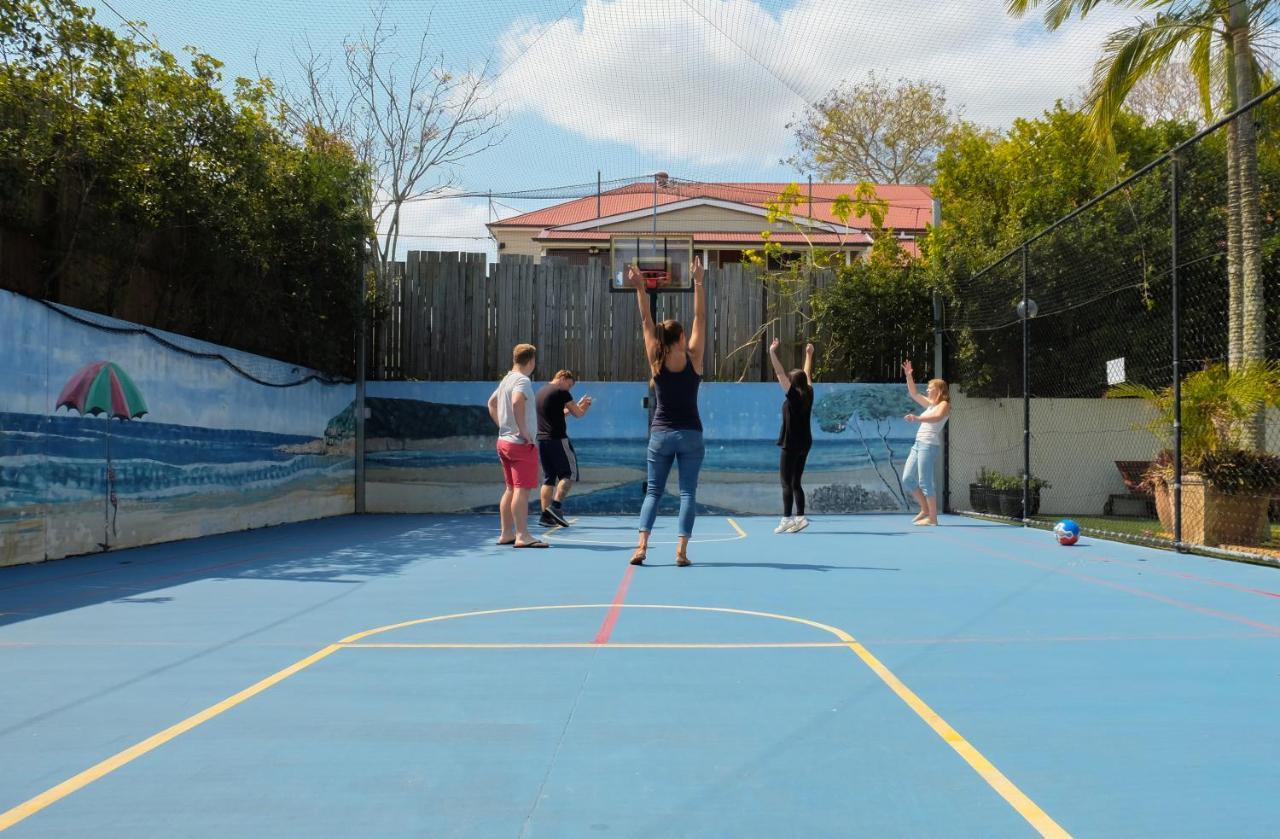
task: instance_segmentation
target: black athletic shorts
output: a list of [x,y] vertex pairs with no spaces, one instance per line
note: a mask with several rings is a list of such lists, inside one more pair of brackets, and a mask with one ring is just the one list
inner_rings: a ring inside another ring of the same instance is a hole
[[545,476],[544,485],[552,486],[563,480],[579,481],[579,476],[576,455],[570,439],[538,440],[541,465]]

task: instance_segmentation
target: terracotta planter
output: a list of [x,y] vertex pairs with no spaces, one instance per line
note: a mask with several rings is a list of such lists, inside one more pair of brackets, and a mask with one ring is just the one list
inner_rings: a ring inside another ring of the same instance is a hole
[[1205,482],[1201,475],[1189,474],[1183,477],[1182,498],[1182,535],[1185,542],[1210,546],[1233,545],[1247,546],[1261,544],[1268,534],[1267,512],[1271,495],[1229,494],[1221,492]]

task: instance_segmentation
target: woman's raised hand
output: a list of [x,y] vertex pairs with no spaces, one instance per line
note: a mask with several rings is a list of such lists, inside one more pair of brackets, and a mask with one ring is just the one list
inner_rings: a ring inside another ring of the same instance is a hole
[[692,268],[692,278],[695,286],[702,286],[704,278],[704,270],[700,255],[694,257]]
[[808,343],[805,348],[805,352],[806,356],[811,357],[813,356],[815,351],[813,343]]
[[645,285],[643,277],[635,263],[627,266],[625,277],[625,284],[638,289],[643,289]]
[[911,378],[913,375],[913,368],[912,363],[909,358],[902,363],[902,369],[904,373],[907,378]]
[[774,338],[771,343],[769,349],[771,353],[776,353],[780,345],[780,338]]

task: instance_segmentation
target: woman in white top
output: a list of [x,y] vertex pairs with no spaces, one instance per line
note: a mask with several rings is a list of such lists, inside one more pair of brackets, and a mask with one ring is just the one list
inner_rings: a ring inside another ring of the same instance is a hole
[[945,380],[936,378],[929,381],[925,395],[920,394],[914,381],[911,361],[907,360],[902,365],[910,397],[926,410],[918,414],[908,414],[903,418],[906,422],[920,424],[912,449],[904,466],[903,487],[914,496],[921,509],[912,522],[916,525],[937,525],[937,504],[934,478],[936,461],[940,450],[941,431],[948,418],[951,406],[948,386]]

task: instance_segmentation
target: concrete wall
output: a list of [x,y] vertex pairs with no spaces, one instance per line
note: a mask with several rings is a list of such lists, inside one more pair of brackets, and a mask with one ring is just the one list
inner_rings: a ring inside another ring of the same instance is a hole
[[[495,510],[503,479],[494,450],[493,428],[483,407],[495,384],[488,382],[369,383],[370,409],[367,469],[367,501],[370,512],[484,512]],[[811,514],[903,509],[899,475],[917,428],[900,420],[913,407],[901,385],[817,385],[813,427],[815,442],[804,478]],[[783,394],[777,384],[704,383],[699,397],[707,449],[698,495],[705,513],[781,514],[777,443]],[[584,419],[569,418],[569,431],[579,457],[582,479],[565,506],[570,513],[638,513],[644,485],[647,437],[646,383],[582,383],[574,387],[573,396],[593,395],[595,405]],[[675,500],[669,494],[664,511],[675,510]],[[668,488],[676,489],[674,474]]]
[[[1053,514],[1101,515],[1108,495],[1126,493],[1116,460],[1149,460],[1159,448],[1154,436],[1140,427],[1151,418],[1150,408],[1137,399],[1033,399],[1031,403],[1032,476],[1049,481],[1051,487],[1041,492],[1041,513]],[[1010,474],[1021,474],[1023,461],[1023,404],[1021,399],[978,399],[956,394],[950,428],[950,489],[953,509],[969,509],[969,486],[983,467]]]
[[[271,387],[251,381],[221,361],[175,350],[119,321],[114,331],[88,325],[36,301],[0,290],[0,566],[353,512],[354,464],[351,438],[338,418],[353,400],[354,387],[313,382],[292,387]],[[57,404],[64,385],[86,366],[99,361],[113,362],[134,382],[147,408],[145,415],[128,421],[85,415]],[[265,381],[296,381],[308,373],[288,364],[224,350]],[[206,352],[220,349],[170,335],[168,340]],[[83,314],[101,324],[113,322]]]

